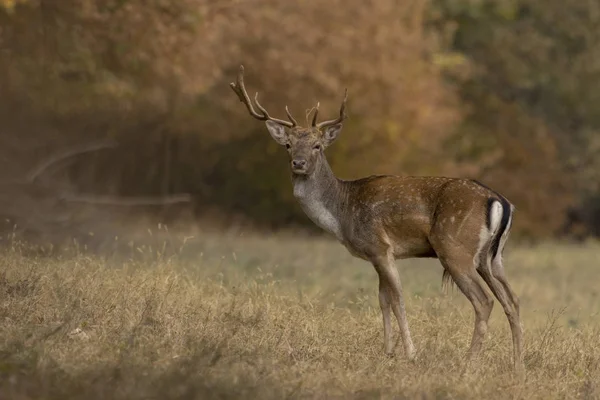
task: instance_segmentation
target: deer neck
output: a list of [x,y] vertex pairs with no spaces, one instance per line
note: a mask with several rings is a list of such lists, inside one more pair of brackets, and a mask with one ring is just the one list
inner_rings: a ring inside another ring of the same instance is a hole
[[294,196],[298,201],[306,215],[317,225],[326,231],[334,235],[340,240],[342,240],[341,224],[341,208],[343,193],[341,186],[341,182],[336,178],[324,156],[319,159],[314,172],[310,175],[306,176],[302,175],[293,175],[292,179],[294,191]]

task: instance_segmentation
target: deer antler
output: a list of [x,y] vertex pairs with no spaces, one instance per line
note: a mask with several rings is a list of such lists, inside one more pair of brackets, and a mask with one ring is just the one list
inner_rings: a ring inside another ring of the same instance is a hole
[[313,119],[312,125],[320,129],[333,125],[337,124],[343,121],[347,116],[345,109],[348,96],[348,89],[345,90],[345,95],[340,108],[340,112],[339,117],[333,120],[324,121],[320,123],[316,124],[319,107],[318,103],[316,109]]
[[241,64],[237,78],[237,82],[231,82],[230,86],[238,96],[240,101],[245,104],[251,116],[259,120],[264,121],[270,120],[284,126],[291,128],[298,125],[296,120],[292,116],[287,106],[286,107],[286,113],[290,121],[287,121],[274,118],[269,115],[267,111],[258,101],[258,91],[256,94],[254,100],[257,108],[262,114],[256,112],[248,95],[244,83],[244,68]]
[[318,101],[317,104],[315,108],[315,110],[312,121],[312,127],[316,127],[317,125],[317,120],[319,109],[320,104]]

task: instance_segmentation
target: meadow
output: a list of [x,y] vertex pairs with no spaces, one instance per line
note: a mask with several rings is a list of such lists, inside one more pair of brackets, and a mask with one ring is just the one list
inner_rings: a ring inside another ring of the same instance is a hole
[[41,249],[20,243],[14,238],[2,238],[4,246],[0,253],[0,399],[210,399],[241,398],[280,399],[288,398],[401,399],[589,399],[600,398],[600,250],[600,244],[591,241],[581,244],[551,243],[528,245],[509,242],[504,258],[509,278],[520,298],[525,337],[526,379],[515,377],[511,367],[511,343],[508,324],[498,301],[495,305],[481,359],[472,373],[460,374],[473,329],[472,307],[458,290],[441,290],[442,269],[437,260],[407,260],[397,262],[405,290],[409,322],[419,355],[415,364],[407,361],[399,344],[394,358],[383,355],[382,321],[377,299],[377,276],[370,265],[349,255],[343,247],[330,239],[282,232],[270,234],[196,232],[186,236],[167,233],[159,226],[137,242],[124,243],[124,249],[97,256],[76,243],[64,250]]

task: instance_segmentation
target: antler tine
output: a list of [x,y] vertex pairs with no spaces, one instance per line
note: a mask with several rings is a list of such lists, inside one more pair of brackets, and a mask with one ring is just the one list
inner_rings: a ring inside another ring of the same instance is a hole
[[[231,82],[230,86],[236,94],[241,102],[245,104],[251,116],[262,121],[270,120],[284,126],[291,127],[296,126],[295,120],[291,119],[293,122],[272,118],[265,109],[258,101],[258,91],[254,98],[256,106],[262,114],[262,115],[256,112],[248,95],[244,83],[244,69],[243,65],[240,66],[236,82]],[[289,112],[287,116],[291,117]]]
[[315,108],[315,110],[312,121],[312,127],[317,127],[317,118],[318,116],[320,103],[318,101],[317,104]]
[[265,108],[259,103],[258,98],[258,92],[255,93],[254,101],[257,107],[263,114],[266,120],[267,119],[272,119]]
[[260,120],[264,120],[268,119],[268,114],[261,115],[256,112],[253,107],[250,99],[245,88],[244,81],[244,68],[242,64],[240,66],[236,82],[231,82],[230,86],[239,98],[240,102],[244,103],[248,110],[251,116]]
[[347,116],[345,112],[345,109],[348,96],[348,91],[346,87],[344,98],[340,108],[340,112],[339,117],[333,120],[324,121],[316,125],[319,129],[333,125],[337,124],[343,121]]
[[286,106],[286,112],[290,118],[291,122],[271,117],[268,113],[266,109],[258,102],[258,93],[256,93],[254,100],[257,107],[264,115],[267,119],[277,123],[284,126],[291,127],[289,128],[294,127],[297,125],[296,121],[292,118],[288,111]]
[[298,124],[296,120],[294,119],[289,110],[287,105],[286,105],[285,109],[289,120],[292,122],[293,126],[297,126]]

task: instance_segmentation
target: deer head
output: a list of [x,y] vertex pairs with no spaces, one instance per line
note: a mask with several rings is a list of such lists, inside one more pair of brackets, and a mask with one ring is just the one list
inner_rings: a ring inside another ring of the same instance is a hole
[[258,101],[258,93],[256,93],[254,100],[255,105],[259,112],[255,110],[244,86],[244,67],[240,66],[237,81],[229,84],[240,99],[246,106],[251,116],[265,122],[267,129],[275,141],[279,144],[286,147],[290,157],[291,171],[297,175],[311,175],[323,157],[324,150],[336,140],[342,128],[342,122],[346,118],[345,109],[347,98],[347,89],[340,110],[339,118],[318,123],[317,119],[319,110],[319,103],[314,109],[314,113],[310,127],[301,127],[293,117],[286,105],[286,113],[289,121],[272,118],[264,107]]

